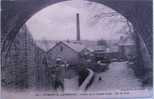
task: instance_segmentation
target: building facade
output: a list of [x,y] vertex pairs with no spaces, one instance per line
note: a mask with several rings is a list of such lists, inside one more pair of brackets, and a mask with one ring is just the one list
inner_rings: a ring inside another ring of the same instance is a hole
[[62,41],[58,43],[52,48],[48,51],[48,55],[50,58],[51,62],[54,61],[58,60],[59,59],[63,60],[65,63],[74,64],[78,64],[80,59],[80,50],[81,52],[83,48],[84,50],[84,46],[80,44],[75,44],[68,42],[70,43],[64,42],[62,42]]

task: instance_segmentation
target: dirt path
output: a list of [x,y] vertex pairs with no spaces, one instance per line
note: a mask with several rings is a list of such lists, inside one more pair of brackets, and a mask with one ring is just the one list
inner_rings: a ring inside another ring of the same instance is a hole
[[[92,85],[89,89],[89,91],[95,91],[108,90],[123,89],[130,89],[134,88],[138,89],[141,88],[141,84],[139,80],[134,76],[133,71],[129,68],[127,67],[126,62],[114,62],[110,64],[109,69],[108,71],[102,73],[96,74],[95,80],[94,81]],[[99,78],[100,76],[102,79],[103,80],[98,80]]]

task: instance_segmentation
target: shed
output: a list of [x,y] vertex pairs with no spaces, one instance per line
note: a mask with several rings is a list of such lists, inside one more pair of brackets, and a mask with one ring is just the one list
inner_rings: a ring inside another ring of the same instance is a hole
[[74,64],[78,64],[80,59],[80,52],[86,47],[80,43],[76,42],[69,42],[61,41],[58,43],[47,52],[48,53],[48,57],[49,57],[51,61],[49,62],[54,63],[57,59],[61,58],[61,60],[65,63]]

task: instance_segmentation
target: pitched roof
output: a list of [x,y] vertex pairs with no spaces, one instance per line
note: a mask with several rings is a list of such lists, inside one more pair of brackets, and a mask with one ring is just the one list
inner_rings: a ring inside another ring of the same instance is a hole
[[67,47],[72,49],[74,52],[78,53],[82,51],[85,47],[85,46],[80,43],[76,42],[70,42],[64,41],[60,41],[57,43],[51,48],[47,51],[47,53],[51,51],[57,46],[61,44],[63,44],[67,46]]
[[66,41],[62,42],[77,52],[81,52],[85,47],[82,43],[78,42],[64,42]]
[[43,41],[38,41],[36,42],[37,46],[38,46],[42,49],[47,52],[51,51],[54,47],[59,45],[61,43],[65,44],[67,46],[76,52],[78,52],[78,53],[82,51],[82,50],[86,48],[90,51],[100,50],[104,50],[107,49],[103,46],[98,46],[96,42],[96,45],[95,42],[90,41],[92,42],[86,41],[88,42],[84,41],[58,41],[60,42],[56,41],[45,41],[47,42]]

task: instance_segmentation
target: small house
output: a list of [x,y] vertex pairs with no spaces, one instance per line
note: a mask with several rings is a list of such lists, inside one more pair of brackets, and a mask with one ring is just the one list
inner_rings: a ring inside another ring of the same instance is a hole
[[58,43],[47,52],[48,54],[49,59],[50,57],[49,61],[50,61],[52,65],[56,60],[60,60],[59,59],[63,61],[65,63],[74,64],[78,64],[80,59],[80,52],[85,48],[84,45],[80,44],[82,43],[74,42],[69,42],[61,41]]

